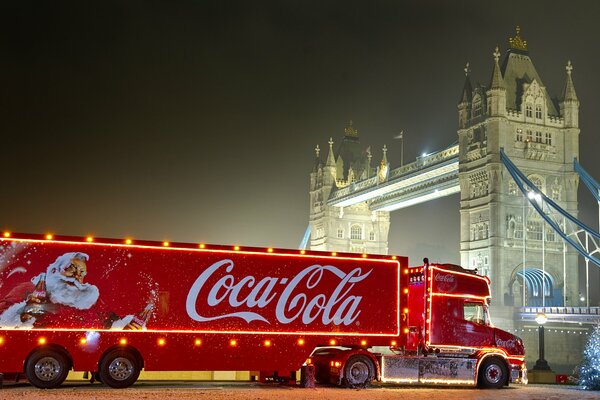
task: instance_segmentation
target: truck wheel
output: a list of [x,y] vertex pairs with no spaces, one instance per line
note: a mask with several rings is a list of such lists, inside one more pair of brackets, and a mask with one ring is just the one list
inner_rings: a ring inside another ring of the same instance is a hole
[[350,388],[365,387],[369,386],[375,375],[375,368],[370,358],[364,355],[354,355],[349,358],[344,367],[344,385]]
[[484,359],[479,369],[478,383],[480,387],[498,389],[503,387],[507,379],[508,374],[507,369],[503,361],[495,357]]
[[122,349],[114,349],[105,355],[100,362],[98,374],[101,382],[106,384],[111,387],[116,388],[125,388],[131,386],[138,379],[140,372],[139,364],[137,358],[129,351]]
[[70,367],[69,361],[63,353],[50,349],[38,349],[28,359],[25,366],[25,373],[29,382],[35,387],[47,389],[55,388],[61,385],[67,377]]

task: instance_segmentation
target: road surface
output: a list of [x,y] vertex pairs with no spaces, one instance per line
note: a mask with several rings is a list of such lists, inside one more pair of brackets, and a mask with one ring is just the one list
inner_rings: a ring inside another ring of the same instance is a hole
[[431,400],[435,399],[462,400],[534,399],[565,400],[577,400],[600,399],[600,392],[583,391],[574,386],[556,385],[516,385],[500,390],[487,390],[471,388],[425,387],[413,387],[377,384],[368,389],[347,389],[321,386],[314,389],[307,389],[255,383],[199,382],[188,383],[184,382],[141,382],[127,389],[111,389],[99,384],[81,384],[65,383],[61,388],[50,390],[40,390],[25,384],[6,384],[0,391],[0,400],[84,400],[88,399],[99,400],[164,400],[171,399],[252,400],[270,399],[283,400],[365,400],[391,399],[410,400],[414,399]]

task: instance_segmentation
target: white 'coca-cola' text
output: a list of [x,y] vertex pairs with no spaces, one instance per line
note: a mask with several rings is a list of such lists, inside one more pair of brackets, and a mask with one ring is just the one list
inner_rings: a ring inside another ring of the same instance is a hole
[[[196,321],[204,322],[227,318],[240,318],[249,323],[256,320],[271,323],[264,315],[264,308],[276,300],[275,317],[279,323],[288,324],[300,319],[305,325],[319,319],[323,325],[348,325],[354,322],[361,313],[359,306],[363,296],[349,294],[355,285],[367,278],[372,270],[363,273],[362,269],[357,267],[347,273],[334,266],[316,264],[305,268],[290,279],[278,277],[265,277],[257,281],[254,276],[248,275],[237,279],[233,273],[234,263],[228,258],[215,263],[201,273],[190,288],[186,302],[186,310],[190,318]],[[232,309],[242,308],[244,310],[213,316],[204,316],[199,313],[197,307],[198,298],[205,299],[207,305],[212,308],[226,301]],[[322,293],[317,286],[324,279],[328,279],[324,275],[331,275],[338,281],[336,287],[329,293]],[[220,278],[210,287],[203,286],[209,279],[220,275]],[[284,285],[281,293],[277,289],[278,285]]]

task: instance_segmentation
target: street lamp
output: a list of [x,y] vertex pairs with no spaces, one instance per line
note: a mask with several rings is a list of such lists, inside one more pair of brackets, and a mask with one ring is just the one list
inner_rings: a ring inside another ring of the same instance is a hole
[[539,326],[539,358],[536,362],[535,367],[534,365],[533,370],[538,371],[552,371],[548,363],[545,359],[544,354],[544,325],[547,321],[547,316],[542,312],[537,314],[535,320]]

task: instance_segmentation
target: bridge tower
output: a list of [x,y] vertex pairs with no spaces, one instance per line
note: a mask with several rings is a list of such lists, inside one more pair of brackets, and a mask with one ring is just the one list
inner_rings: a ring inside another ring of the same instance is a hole
[[310,233],[310,250],[382,254],[388,254],[389,211],[371,211],[368,201],[345,207],[339,207],[326,204],[331,194],[336,190],[353,184],[357,181],[371,177],[377,174],[383,174],[389,167],[386,154],[387,148],[383,148],[383,157],[377,168],[371,167],[372,155],[370,149],[361,147],[358,132],[351,122],[345,129],[345,135],[334,153],[334,141],[330,138],[326,161],[322,161],[319,146],[315,148],[316,156],[313,169],[310,175],[310,213],[309,217]]
[[568,305],[578,305],[578,257],[574,250],[564,245],[562,240],[526,203],[509,174],[503,170],[498,151],[503,148],[512,161],[526,174],[533,183],[573,216],[578,215],[578,179],[573,167],[573,159],[579,156],[579,131],[578,117],[579,105],[572,79],[572,67],[569,61],[566,70],[566,81],[562,96],[558,99],[551,98],[530,57],[527,42],[522,40],[518,26],[515,37],[509,39],[509,48],[501,62],[498,47],[494,53],[491,78],[487,86],[471,83],[469,67],[465,68],[466,78],[461,98],[458,105],[459,168],[461,231],[461,264],[467,268],[476,268],[491,278],[493,295],[495,305],[514,306],[529,305],[562,305],[565,294]]

